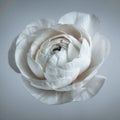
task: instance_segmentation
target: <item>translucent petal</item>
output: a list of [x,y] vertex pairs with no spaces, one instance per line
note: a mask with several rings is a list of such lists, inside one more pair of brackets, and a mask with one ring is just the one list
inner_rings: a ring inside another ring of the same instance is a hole
[[76,80],[73,81],[73,83],[67,86],[60,88],[56,89],[56,91],[71,91],[76,90],[81,88],[89,81],[96,75],[97,71],[96,67],[94,68],[89,68],[84,72],[77,77]]
[[79,40],[79,39],[81,36],[80,30],[79,32],[73,25],[64,24],[64,25],[59,24],[59,25],[54,26],[54,29],[56,29],[63,32],[73,36],[74,37]]
[[28,54],[27,57],[27,61],[28,65],[33,73],[38,77],[40,78],[44,78],[44,74],[42,66],[33,60],[31,56]]
[[49,104],[61,104],[69,102],[76,101],[85,100],[90,98],[97,94],[97,93],[100,89],[102,86],[104,82],[105,78],[101,76],[95,76],[93,79],[82,88],[78,89],[74,91],[60,92],[52,90],[42,90],[35,87],[31,86],[30,82],[26,80],[23,80],[24,85],[28,91],[29,91],[31,95],[35,97],[37,99],[44,103]]
[[68,59],[69,61],[73,60],[73,59],[78,57],[79,55],[80,50],[76,49],[71,43],[68,45]]
[[92,45],[93,45],[92,50],[92,57],[91,64],[92,68],[94,66],[99,66],[103,63],[105,59],[108,55],[110,50],[110,44],[108,40],[103,36],[99,34],[96,34],[93,39],[92,42],[93,42]]
[[76,79],[78,75],[85,71],[89,66],[91,58],[91,50],[89,45],[87,41],[85,40],[84,40],[81,46],[81,49],[79,58],[76,58],[72,61],[67,63],[63,66],[60,68],[48,63],[46,66],[45,76],[49,82],[50,82],[52,87],[56,89],[57,88],[63,87],[70,84],[72,82]]
[[28,52],[30,52],[32,57],[35,57],[36,52],[40,47],[42,42],[44,41],[45,43],[45,41],[53,38],[53,37],[57,37],[59,35],[63,34],[63,33],[54,29],[50,28],[48,29],[43,29],[41,34],[39,34],[37,38],[35,40],[31,46],[30,51]]
[[29,91],[32,96],[44,103],[49,104],[61,104],[69,102],[71,102],[73,99],[71,95],[71,92],[57,92],[53,90],[44,90],[38,89],[32,86],[31,85],[29,81],[25,80],[23,80],[24,85],[27,90]]
[[85,31],[86,30],[92,37],[98,30],[99,24],[99,22],[98,18],[94,15],[85,14],[85,13],[72,12],[67,14],[66,14],[60,18],[59,23],[62,24],[71,24],[75,25],[78,29],[82,27]]
[[45,79],[41,80],[36,79],[32,78],[34,79],[30,78],[26,78],[25,76],[22,76],[23,80],[30,82],[30,85],[36,88],[44,90],[52,90],[52,89],[49,84]]
[[58,88],[63,87],[69,84],[74,80],[75,80],[79,73],[79,68],[74,68],[65,70],[54,66],[50,66],[50,63],[49,66],[46,66],[46,70],[45,74],[44,74],[48,82],[50,83],[51,87],[51,88],[55,89]]
[[76,101],[85,100],[90,98],[96,95],[99,91],[103,85],[106,78],[102,76],[97,76],[99,75],[96,76],[86,84],[82,87],[83,88],[79,90],[79,89],[73,92],[73,94],[75,97],[74,96],[74,101]]
[[31,71],[28,66],[27,59],[27,53],[30,46],[30,44],[26,41],[28,40],[24,40],[20,43],[22,44],[19,44],[19,48],[18,45],[15,52],[15,58],[16,64],[20,71],[22,75],[23,75],[28,78],[32,77],[33,79],[35,77],[33,73]]
[[[19,35],[15,41],[11,46],[10,50],[9,51],[9,62],[11,66],[15,71],[16,69],[16,72],[19,72],[20,69],[20,73],[22,70],[23,75],[27,76],[26,77],[30,75],[32,78],[33,76],[29,69],[26,61],[28,49],[30,48],[31,44],[34,40],[34,39],[36,36],[39,30],[44,29],[42,28],[47,28],[53,25],[53,21],[49,20],[40,20],[38,21],[37,21],[26,26],[25,30]],[[16,62],[16,66],[15,64]],[[15,55],[12,55],[13,54]]]
[[[62,49],[60,50],[62,51],[57,52],[56,55],[58,59],[57,62],[57,66],[63,66],[66,62],[67,64],[68,59],[67,58],[67,54],[66,50]],[[51,59],[51,61],[52,61],[52,60]]]
[[68,63],[64,65],[64,69],[65,68],[69,67],[68,68],[71,66],[73,66],[70,68],[74,68],[75,67],[80,69],[79,74],[80,74],[88,68],[91,61],[91,48],[88,43],[86,39],[84,39],[82,44],[81,47],[79,57],[74,59],[70,62],[68,62]]
[[16,41],[18,37],[18,35],[12,43],[9,49],[8,55],[9,65],[12,67],[15,72],[20,73],[20,72],[16,64],[15,59],[15,55],[16,45]]
[[[15,60],[18,67],[20,71],[24,76],[29,78],[30,77],[34,78],[34,75],[31,71],[28,66],[27,59],[27,57],[28,51],[29,53],[33,51],[30,50],[30,52],[29,50],[31,46],[31,45],[36,38],[32,37],[29,36],[29,37],[23,32],[19,37],[17,40],[17,42],[15,54]],[[52,31],[54,30],[52,29],[48,28],[50,29],[45,30],[47,29],[44,29],[42,31],[44,30],[44,34],[46,38],[48,38],[52,36],[52,35],[54,36],[56,32],[53,32],[56,30]]]

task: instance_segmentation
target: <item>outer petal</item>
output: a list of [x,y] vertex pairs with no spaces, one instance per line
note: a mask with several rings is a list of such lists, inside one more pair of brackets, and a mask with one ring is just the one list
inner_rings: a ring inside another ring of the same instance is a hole
[[81,28],[82,27],[84,29],[92,36],[97,32],[99,24],[98,18],[94,15],[85,14],[85,13],[72,12],[67,14],[66,14],[62,17],[60,18],[59,23],[62,24],[74,24],[77,28]]
[[110,50],[110,44],[108,40],[103,36],[99,34],[96,34],[93,39],[92,42],[93,42],[92,45],[93,45],[92,50],[92,54],[91,67],[95,66],[99,66],[103,63],[105,59],[108,55]]
[[14,41],[12,43],[9,49],[8,56],[9,64],[13,69],[14,71],[20,73],[20,72],[17,66],[16,67],[15,57],[16,43],[16,41],[18,37],[16,37]]
[[40,30],[51,27],[56,23],[52,20],[42,19],[37,21],[36,21],[26,26],[25,30],[21,33],[19,37],[22,37],[18,39],[16,44],[17,44],[22,41],[22,38],[24,41],[23,37],[29,39],[30,42],[30,39],[33,40],[33,38],[39,35],[41,31]]
[[86,83],[87,85],[87,81],[88,82],[96,75],[97,71],[96,67],[92,67],[94,68],[89,68],[84,72],[77,77],[76,80],[73,81],[72,84],[69,85],[61,88],[56,89],[56,91],[71,91],[76,90],[82,88]]
[[74,101],[76,101],[85,100],[90,98],[94,96],[98,93],[100,89],[103,85],[105,80],[105,77],[101,76],[96,75],[98,76],[96,76],[86,84],[84,84],[86,85],[81,88],[83,89],[77,90],[74,92],[73,91],[73,95],[76,97],[74,97]]
[[71,102],[73,99],[71,95],[71,92],[59,92],[52,90],[44,90],[38,89],[35,87],[31,86],[30,82],[26,80],[23,80],[24,85],[26,88],[31,94],[33,96],[37,99],[38,99],[42,102],[48,104],[61,104],[69,102]]
[[30,85],[36,88],[44,90],[52,90],[49,84],[45,79],[41,80],[35,79],[29,78],[31,79],[25,78],[27,77],[22,76],[23,80],[28,81]]
[[72,25],[65,24],[63,25],[59,24],[59,25],[54,26],[54,29],[56,29],[63,32],[73,36],[74,37],[78,40],[80,39],[81,35],[80,31],[77,30],[79,29],[75,29],[77,28]]
[[102,86],[104,82],[104,80],[105,78],[101,76],[95,76],[93,79],[82,88],[78,89],[74,91],[60,92],[52,90],[42,90],[35,87],[31,86],[30,82],[26,80],[23,80],[23,82],[26,88],[31,94],[33,96],[37,99],[38,99],[42,102],[48,104],[61,104],[73,101],[78,101],[88,99],[95,95],[99,90]]
[[33,37],[37,35],[38,32],[39,34],[39,30],[46,28],[49,28],[53,26],[54,24],[55,26],[55,22],[53,20],[47,19],[41,19],[39,20],[34,22],[26,26],[25,31],[24,29],[23,33],[31,37]]

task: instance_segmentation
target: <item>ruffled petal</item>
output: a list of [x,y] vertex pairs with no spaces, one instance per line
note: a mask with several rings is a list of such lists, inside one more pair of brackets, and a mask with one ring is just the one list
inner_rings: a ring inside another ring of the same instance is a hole
[[44,78],[44,74],[42,66],[33,60],[31,56],[28,54],[27,57],[27,61],[28,65],[33,73],[38,77],[41,79]]
[[67,69],[67,66],[71,66],[72,65],[71,69],[73,66],[77,66],[75,67],[80,69],[79,74],[80,74],[86,70],[88,68],[91,61],[91,48],[88,43],[86,39],[84,39],[82,43],[80,51],[79,56],[78,58],[73,59],[73,61],[69,62],[68,63],[64,65],[64,69],[66,67]]
[[[30,77],[34,78],[34,75],[31,71],[28,66],[27,59],[27,53],[33,53],[33,48],[31,49],[30,49],[32,44],[34,44],[34,46],[35,44],[34,49],[36,47],[36,50],[39,46],[35,46],[37,45],[38,40],[36,43],[36,44],[33,42],[35,40],[36,42],[36,37],[30,36],[32,35],[28,36],[27,37],[26,31],[24,34],[24,30],[23,32],[19,37],[17,40],[16,46],[15,57],[16,62],[17,66],[22,74],[23,76],[24,74],[24,76],[29,78]],[[51,37],[55,36],[57,33],[60,34],[60,32],[55,32],[55,30],[49,28],[47,29],[43,29],[39,31],[39,36],[41,36],[42,41],[43,41],[50,38]],[[32,33],[35,34],[37,33]]]
[[74,37],[78,40],[80,39],[81,35],[80,31],[79,31],[72,25],[65,24],[63,25],[59,24],[59,25],[54,26],[54,29],[56,29],[65,33],[66,35],[66,33]]
[[30,24],[28,24],[23,32],[25,35],[29,37],[33,37],[38,36],[38,35],[41,29],[42,30],[43,29],[53,27],[51,26],[55,25],[55,21],[48,19],[41,19],[39,20],[34,22]]
[[104,82],[105,78],[101,76],[96,76],[83,87],[74,91],[60,92],[52,90],[42,90],[35,87],[31,86],[30,82],[26,80],[23,80],[24,85],[28,91],[29,91],[31,95],[35,97],[35,98],[40,100],[42,102],[48,104],[62,104],[70,102],[75,101],[85,100],[90,98],[97,94],[100,89],[102,86]]
[[95,66],[94,68],[89,68],[84,72],[77,77],[76,80],[73,81],[70,85],[60,88],[56,89],[56,91],[71,91],[76,90],[81,88],[89,81],[97,74],[97,70]]
[[15,59],[15,55],[16,45],[16,41],[18,37],[16,37],[14,41],[12,43],[9,49],[8,56],[9,64],[13,69],[15,72],[20,73],[20,72],[16,64]]
[[[60,50],[59,52],[55,54],[57,58],[57,66],[63,66],[66,62],[67,64],[68,59],[67,61],[67,54],[66,50],[62,49],[61,48],[61,52]],[[51,60],[52,62],[52,59]]]
[[35,87],[31,86],[30,82],[26,80],[23,80],[24,85],[27,90],[29,91],[32,96],[44,103],[49,104],[61,104],[69,102],[71,102],[73,99],[71,95],[71,92],[59,92],[52,90],[42,90]]
[[26,28],[30,30],[29,32],[31,31],[35,31],[34,32],[40,29],[47,28],[49,28],[55,25],[56,24],[54,20],[50,19],[41,19],[39,20],[34,22],[26,26]]
[[42,19],[40,20],[39,20],[27,25],[23,32],[21,33],[18,40],[17,40],[16,44],[20,44],[18,43],[22,41],[22,39],[25,40],[22,38],[26,38],[30,40],[28,41],[32,40],[32,42],[34,38],[39,35],[42,31],[40,30],[52,27],[55,23],[53,20],[46,19]]
[[71,69],[72,68],[68,69],[64,69],[53,66],[49,64],[49,65],[46,66],[46,72],[44,73],[45,77],[49,83],[52,89],[54,89],[58,88],[63,87],[69,84],[74,80],[75,80],[79,73],[79,68],[75,68],[75,67]]
[[15,52],[15,58],[16,64],[20,71],[22,75],[28,78],[35,78],[34,74],[33,74],[29,68],[27,61],[27,53],[30,46],[30,43],[27,42],[27,40],[23,40],[23,43],[22,41],[20,45],[19,43],[19,47],[18,45]]
[[103,85],[106,78],[102,76],[98,75],[96,76],[86,84],[82,87],[83,88],[79,90],[79,89],[73,92],[73,94],[75,97],[74,96],[74,101],[76,101],[85,100],[90,98],[96,95],[99,91]]
[[[40,32],[41,29],[46,28],[47,28],[53,25],[55,23],[51,20],[40,20],[38,21],[37,21],[26,26],[25,30],[18,36],[11,46],[10,50],[9,51],[9,61],[10,65],[16,72],[20,72],[23,70],[25,72],[21,72],[23,73],[23,75],[28,76],[30,75],[32,78],[33,76],[30,71],[26,62],[26,58],[28,50],[29,49],[31,44],[34,40],[37,35],[38,35],[38,31]],[[25,69],[25,70],[22,69],[26,68]]]
[[91,64],[92,68],[94,66],[100,66],[104,61],[108,55],[110,50],[110,44],[108,40],[103,36],[99,34],[96,34],[94,37],[92,43],[93,41],[92,46],[93,44],[92,51],[92,57]]
[[45,79],[39,80],[37,79],[27,78],[24,76],[22,76],[22,79],[29,82],[31,86],[32,86],[39,89],[46,90],[52,90],[52,89],[49,84]]
[[33,41],[33,42],[29,51],[29,52],[34,59],[35,57],[36,52],[40,47],[42,42],[46,42],[44,41],[54,38],[52,37],[56,37],[64,33],[57,30],[50,28],[47,29],[44,29],[40,32],[43,32],[41,34],[39,33],[38,37],[34,40],[36,41]]
[[[52,63],[50,64],[49,62],[46,66],[46,69],[45,74],[44,74],[48,82],[49,81],[50,83],[52,88],[55,89],[63,87],[70,84],[72,82],[76,79],[78,75],[85,71],[89,66],[91,58],[91,49],[87,41],[85,40],[83,40],[83,43],[82,43],[79,57],[74,59],[70,62],[67,63],[63,66],[59,68],[60,67],[56,67],[54,63],[56,63],[55,61],[52,65]],[[57,59],[54,60],[57,61]]]
[[79,55],[80,50],[76,49],[71,43],[68,45],[68,60],[71,61],[75,58],[77,58]]
[[78,29],[82,27],[85,31],[86,30],[92,37],[98,30],[99,25],[99,21],[98,18],[94,15],[85,14],[85,13],[72,12],[67,14],[66,14],[59,19],[59,23],[62,24],[71,24],[76,25],[74,26],[78,28]]

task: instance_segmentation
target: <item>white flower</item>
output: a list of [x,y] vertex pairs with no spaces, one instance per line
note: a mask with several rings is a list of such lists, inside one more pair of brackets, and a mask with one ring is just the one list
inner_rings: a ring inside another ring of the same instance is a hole
[[84,100],[90,98],[96,94],[102,86],[106,77],[104,77],[96,74],[101,65],[108,54],[110,46],[108,40],[103,36],[98,33],[98,29],[99,23],[98,18],[94,15],[85,14],[83,13],[72,12],[67,14],[60,18],[57,24],[51,20],[40,20],[29,25],[25,29],[15,40],[12,45],[9,51],[9,61],[10,65],[16,72],[21,73],[23,80],[24,84],[28,90],[33,96],[41,101],[41,102],[49,104],[60,104],[69,102],[73,101],[77,101]]

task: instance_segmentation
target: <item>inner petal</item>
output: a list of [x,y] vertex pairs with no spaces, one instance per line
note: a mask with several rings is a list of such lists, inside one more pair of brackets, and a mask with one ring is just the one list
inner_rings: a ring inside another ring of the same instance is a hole
[[[62,58],[66,52],[68,47],[69,41],[68,39],[62,36],[59,36],[55,38],[56,37],[54,37],[50,39],[49,39],[43,43],[42,43],[40,48],[37,52],[35,57],[35,61],[41,64],[43,68],[44,66],[44,69],[47,62],[48,62],[51,57],[55,54],[57,57],[59,61],[59,63],[58,61],[59,65],[61,64],[60,59],[62,59]],[[61,58],[59,57],[62,56]],[[65,59],[64,61],[66,61]]]
[[[67,64],[68,59],[67,58],[67,51],[63,48],[61,48],[61,50],[56,52],[55,55],[57,58],[57,66],[63,66],[66,62]],[[52,60],[52,59],[51,58],[51,60]]]
[[70,43],[68,47],[68,52],[67,50],[68,55],[68,59],[69,61],[73,60],[73,59],[78,57],[79,55],[79,50],[74,47],[75,46]]
[[62,32],[55,30],[51,28],[47,28],[49,29],[44,29],[40,31],[42,32],[38,34],[40,35],[36,37],[31,46],[29,50],[29,52],[32,58],[35,59],[35,57],[42,44],[46,41],[47,41],[54,36],[57,36],[63,34]]

